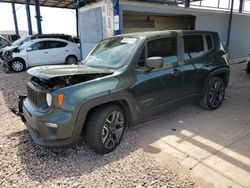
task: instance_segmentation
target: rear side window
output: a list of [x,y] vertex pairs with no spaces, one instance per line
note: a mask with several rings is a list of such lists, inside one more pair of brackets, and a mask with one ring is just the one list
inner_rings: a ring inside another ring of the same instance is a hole
[[67,46],[67,43],[59,41],[48,41],[48,48],[61,48]]
[[208,50],[211,50],[213,47],[213,43],[212,36],[210,35],[206,35],[206,39]]
[[194,58],[201,56],[205,53],[204,48],[203,38],[202,35],[188,35],[183,37],[184,39],[184,46],[185,58],[186,60]]
[[153,40],[148,42],[148,57],[163,57],[164,63],[165,64],[171,64],[175,62],[177,62],[177,38],[175,37],[167,37],[169,38],[164,38]]

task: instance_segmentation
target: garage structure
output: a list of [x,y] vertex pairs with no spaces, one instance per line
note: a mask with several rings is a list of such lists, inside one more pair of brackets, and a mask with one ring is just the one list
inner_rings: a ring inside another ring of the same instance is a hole
[[[250,16],[249,12],[245,11],[243,1],[234,1],[237,3],[228,0],[229,4],[225,6],[220,6],[220,1],[218,0],[218,4],[211,9],[211,7],[202,7],[202,1],[197,2],[191,1],[173,1],[166,3],[158,0],[144,1],[137,1],[119,0],[119,7],[113,6],[111,0],[104,0],[84,6],[80,7],[79,12],[79,32],[83,48],[82,49],[83,58],[85,57],[97,42],[103,38],[112,36],[114,34],[137,32],[144,31],[167,30],[167,29],[174,30],[209,30],[219,32],[222,42],[229,47],[229,54],[231,60],[246,58],[250,52],[250,24],[249,26]],[[89,16],[96,20],[95,21],[89,20]],[[191,3],[195,3],[194,7]]]
[[74,9],[76,10],[77,28],[77,34],[80,38],[82,50],[82,58],[85,57],[97,42],[104,38],[123,33],[146,31],[165,30],[169,29],[174,30],[209,30],[219,32],[222,41],[230,49],[229,53],[231,59],[235,59],[246,58],[250,52],[250,25],[248,24],[250,20],[250,0],[217,0],[217,4],[207,5],[208,0],[0,0],[0,2],[5,2],[12,3],[13,15],[16,33],[18,34],[18,20],[15,11],[15,4],[25,4],[26,9],[29,35],[33,34],[32,29],[30,13],[30,5],[35,5],[37,26],[38,33],[42,33],[40,6]]

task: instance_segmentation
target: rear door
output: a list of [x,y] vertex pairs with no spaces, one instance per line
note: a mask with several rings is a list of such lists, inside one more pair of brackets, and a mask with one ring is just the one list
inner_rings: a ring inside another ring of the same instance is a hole
[[184,78],[183,94],[185,94],[185,96],[199,95],[201,92],[204,86],[204,84],[210,69],[213,65],[213,59],[210,53],[213,47],[213,44],[210,39],[209,48],[206,41],[208,37],[209,40],[211,36],[210,34],[206,35],[201,33],[201,34],[184,35],[182,39],[182,50],[183,52],[182,59]]
[[[142,113],[152,112],[157,113],[166,107],[167,104],[176,100],[182,96],[182,92],[183,76],[179,62],[178,56],[178,52],[177,37],[167,37],[165,38],[155,39],[147,42],[145,49],[142,53],[140,60],[138,62],[135,72],[137,81],[132,91],[136,99],[137,105]],[[163,57],[164,63],[163,67],[159,69],[149,70],[145,67],[145,59],[149,57]]]

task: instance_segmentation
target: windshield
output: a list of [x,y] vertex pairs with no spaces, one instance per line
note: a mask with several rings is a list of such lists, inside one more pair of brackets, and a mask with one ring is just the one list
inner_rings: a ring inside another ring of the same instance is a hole
[[28,37],[21,38],[12,43],[13,46],[19,46],[25,43],[26,43],[26,42],[31,40],[31,37],[30,36],[26,36]]
[[126,65],[126,64],[131,56],[131,55],[135,49],[139,40],[137,39],[139,38],[121,37],[114,37],[116,38],[112,38],[106,39],[100,42],[90,54],[84,59],[83,64],[92,67],[99,68],[118,69]]
[[22,50],[31,45],[33,42],[31,39],[29,42],[27,42],[23,43],[21,46],[17,47]]

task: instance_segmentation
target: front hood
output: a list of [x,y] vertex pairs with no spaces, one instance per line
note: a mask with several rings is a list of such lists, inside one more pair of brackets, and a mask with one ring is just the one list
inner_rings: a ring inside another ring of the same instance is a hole
[[48,66],[44,66],[36,67],[32,68],[27,71],[30,75],[40,78],[48,80],[49,79],[57,77],[66,76],[80,75],[89,74],[95,74],[110,73],[110,74],[114,72],[114,70],[104,69],[94,68],[86,66],[80,65],[52,65]]
[[6,46],[3,50],[3,52],[5,52],[9,51],[10,52],[16,49],[17,48],[19,47],[17,46]]

